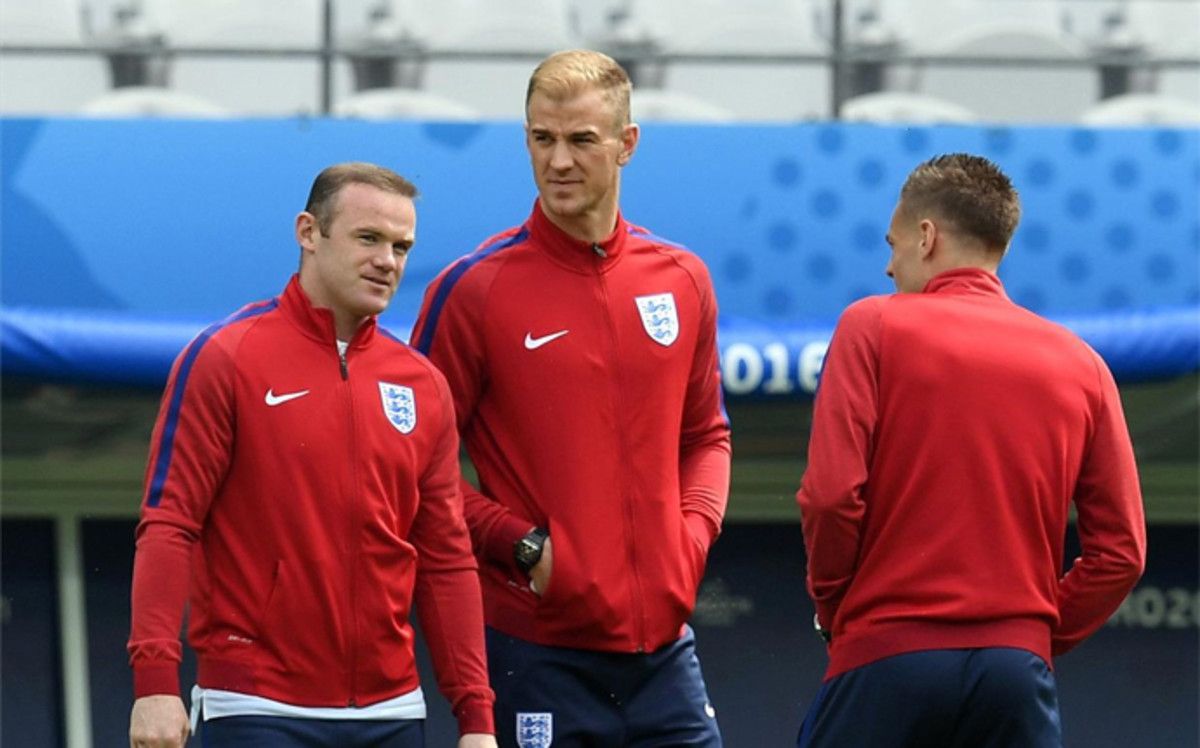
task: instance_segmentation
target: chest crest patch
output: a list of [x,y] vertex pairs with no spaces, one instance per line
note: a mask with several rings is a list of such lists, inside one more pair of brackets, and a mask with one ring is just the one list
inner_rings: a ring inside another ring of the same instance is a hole
[[380,381],[379,386],[383,411],[391,425],[402,434],[410,434],[417,424],[417,409],[413,390],[409,387]]
[[670,346],[677,340],[679,332],[679,320],[675,300],[672,292],[635,297],[635,302],[641,317],[644,329],[653,341],[664,346]]

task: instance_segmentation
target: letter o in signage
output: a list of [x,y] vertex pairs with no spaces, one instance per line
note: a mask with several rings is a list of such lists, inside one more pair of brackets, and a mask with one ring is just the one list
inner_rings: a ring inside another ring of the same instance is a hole
[[1138,591],[1136,598],[1136,614],[1140,624],[1148,628],[1155,628],[1162,625],[1166,614],[1166,601],[1163,592],[1155,587],[1146,587]]
[[750,394],[761,385],[764,372],[764,363],[760,352],[753,346],[743,343],[733,343],[726,348],[722,357],[722,373],[724,387],[728,393],[738,395]]

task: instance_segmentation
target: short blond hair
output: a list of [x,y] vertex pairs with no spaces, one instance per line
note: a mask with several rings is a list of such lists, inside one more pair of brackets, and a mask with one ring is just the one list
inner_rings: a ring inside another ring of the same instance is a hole
[[994,162],[980,156],[964,153],[952,153],[934,157],[916,167],[907,179],[900,192],[901,210],[910,217],[918,219],[932,215],[947,221],[963,233],[976,239],[993,251],[1005,252],[1019,222],[1021,214],[1019,195],[1008,178]]
[[591,50],[576,49],[557,52],[544,59],[533,72],[528,83],[525,105],[527,120],[530,100],[535,92],[541,92],[553,101],[560,102],[591,89],[599,90],[615,114],[615,129],[619,130],[630,123],[630,98],[632,83],[626,71],[614,59],[603,53]]

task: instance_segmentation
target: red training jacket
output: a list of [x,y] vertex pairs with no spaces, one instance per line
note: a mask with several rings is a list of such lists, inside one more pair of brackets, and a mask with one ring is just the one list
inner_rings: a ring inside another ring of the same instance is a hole
[[[479,477],[479,491],[465,484],[466,516],[480,561],[487,624],[505,633],[544,645],[621,652],[651,651],[678,638],[694,606],[709,547],[719,533],[729,492],[730,431],[722,407],[715,324],[717,310],[707,269],[696,256],[620,219],[612,235],[595,245],[576,240],[555,226],[537,205],[526,223],[489,239],[478,250],[448,267],[430,286],[412,339],[445,374],[454,397],[460,430]],[[553,543],[553,574],[542,598],[534,594],[513,560],[513,543],[534,525],[548,527]]]
[[205,330],[180,354],[171,373],[152,438],[135,560],[130,654],[136,696],[178,692],[179,634],[185,599],[190,592],[189,642],[198,655],[198,684],[310,707],[365,706],[412,691],[419,686],[409,616],[414,595],[443,693],[451,703],[462,732],[492,732],[492,693],[487,683],[479,589],[459,492],[458,441],[449,393],[442,376],[423,357],[368,321],[358,329],[343,360],[339,357],[331,312],[312,307],[295,276],[279,298],[250,306]]
[[[833,634],[827,678],[887,656],[926,649],[1010,647],[1034,652],[1046,661],[1078,644],[1105,622],[1139,578],[1145,561],[1145,523],[1134,457],[1115,383],[1101,358],[1073,333],[1011,303],[997,277],[981,269],[958,269],[936,275],[921,293],[871,297],[850,305],[839,322],[828,353],[815,407],[808,466],[798,496],[809,560],[808,583],[820,620]],[[1069,503],[1075,503],[1082,554],[1065,576],[1061,573]]]

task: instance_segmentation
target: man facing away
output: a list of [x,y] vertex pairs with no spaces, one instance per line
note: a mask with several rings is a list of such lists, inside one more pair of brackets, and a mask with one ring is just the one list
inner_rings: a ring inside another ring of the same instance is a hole
[[730,439],[721,399],[715,326],[717,309],[708,272],[697,256],[626,221],[619,209],[620,174],[638,146],[639,127],[629,121],[630,78],[610,57],[591,51],[566,51],[549,56],[534,70],[526,95],[526,142],[539,195],[530,217],[447,268],[429,287],[412,339],[448,377],[460,428],[480,483],[465,486],[466,514],[480,566],[485,605],[489,667],[497,697],[497,738],[508,746],[720,746],[720,736],[686,621],[692,611],[709,548],[719,533],[728,495]]
[[393,297],[415,238],[415,186],[392,171],[370,164],[347,162],[321,171],[294,228],[301,251],[300,269],[279,297],[246,307],[200,333],[179,356],[171,372],[152,439],[134,567],[130,654],[135,690],[130,732],[132,748],[183,745],[191,729],[179,695],[180,624],[190,591],[190,643],[198,656],[198,686],[193,691],[193,714],[203,718],[204,746],[421,748],[425,701],[418,680],[409,615],[415,600],[441,686],[459,722],[461,748],[492,747],[492,693],[487,684],[479,587],[459,490],[458,442],[449,390],[429,361],[376,326],[376,319]]
[[[862,299],[844,311],[833,336],[815,406],[808,465],[798,496],[808,557],[808,589],[816,608],[815,623],[829,641],[830,666],[798,736],[799,746],[939,746],[1037,748],[1062,744],[1051,658],[1075,647],[1104,623],[1137,581],[1145,565],[1145,526],[1134,457],[1114,379],[1100,357],[1074,334],[1011,303],[995,273],[1019,221],[1019,199],[1008,178],[992,163],[975,155],[955,154],[936,157],[916,167],[904,185],[886,237],[892,252],[887,268],[899,294]],[[1065,574],[1061,573],[1069,508],[1074,503],[1082,554]]]

